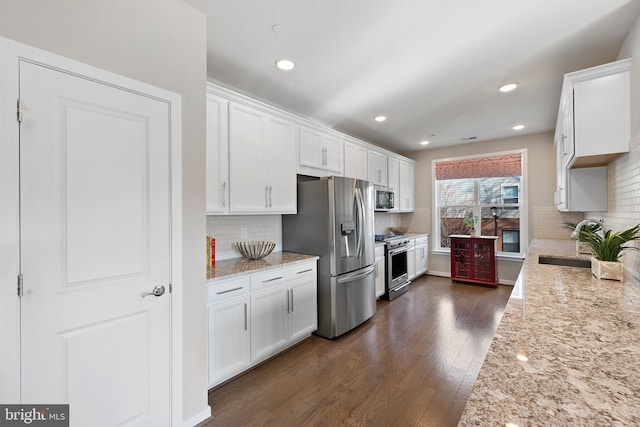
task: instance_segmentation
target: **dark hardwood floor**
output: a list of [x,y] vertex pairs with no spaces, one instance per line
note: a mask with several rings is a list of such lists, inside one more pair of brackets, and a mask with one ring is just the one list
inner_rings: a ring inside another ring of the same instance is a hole
[[243,375],[211,391],[208,395],[213,417],[202,426],[456,426],[461,415],[511,292],[511,286],[500,286],[496,289],[452,282],[446,278],[423,276],[412,283],[410,291],[393,301],[379,301],[377,313],[361,326],[333,341],[314,336]]

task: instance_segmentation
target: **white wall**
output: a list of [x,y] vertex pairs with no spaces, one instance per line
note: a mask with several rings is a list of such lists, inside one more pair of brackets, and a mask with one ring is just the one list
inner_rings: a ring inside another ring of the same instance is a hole
[[183,110],[182,140],[183,148],[183,209],[184,323],[184,371],[183,404],[184,418],[189,419],[207,408],[206,360],[205,271],[202,264],[205,232],[204,193],[206,45],[206,17],[203,12],[203,0],[189,0],[190,4],[177,0],[111,0],[107,1],[85,0],[33,0],[9,1],[3,0],[0,14],[0,36],[24,43],[181,94]]

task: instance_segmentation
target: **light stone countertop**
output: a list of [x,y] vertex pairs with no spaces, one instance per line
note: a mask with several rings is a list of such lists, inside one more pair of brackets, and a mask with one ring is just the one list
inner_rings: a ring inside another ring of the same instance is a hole
[[216,261],[215,267],[207,270],[207,276],[208,284],[216,280],[225,279],[266,270],[282,267],[312,260],[317,260],[318,256],[287,252],[274,252],[259,260],[250,260],[243,257]]
[[[531,244],[521,272],[458,426],[623,426],[640,425],[640,284],[632,278],[625,278],[625,283],[595,279],[589,269],[538,264],[538,255],[575,256],[575,242],[571,240],[536,239]],[[529,361],[518,361],[518,354],[527,356]]]

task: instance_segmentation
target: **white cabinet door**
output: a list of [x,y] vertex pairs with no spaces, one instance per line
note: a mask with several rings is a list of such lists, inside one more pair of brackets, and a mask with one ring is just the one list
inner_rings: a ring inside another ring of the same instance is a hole
[[[26,108],[20,127],[20,161],[21,269],[24,276],[24,295],[21,302],[21,400],[25,402],[70,403],[74,425],[118,425],[135,420],[138,425],[162,426],[171,425],[171,265],[171,178],[170,167],[172,106],[155,95],[141,95],[139,86],[119,87],[120,78],[102,83],[90,68],[87,79],[79,74],[86,70],[76,64],[69,64],[75,71],[70,73],[21,60],[19,64],[21,99]],[[141,297],[162,284],[165,293]]]
[[375,256],[375,282],[376,298],[380,298],[385,292],[385,278],[386,270],[384,252],[384,246],[376,246],[375,251],[376,255]]
[[394,208],[390,211],[398,211],[400,208],[400,201],[399,197],[400,193],[400,160],[396,158],[388,157],[388,187],[392,188],[395,197],[394,204]]
[[408,274],[409,280],[413,280],[416,276],[416,247],[412,247],[408,249],[407,254],[407,260]]
[[229,169],[231,186],[230,191],[230,213],[257,213],[266,211],[268,190],[263,182],[263,126],[264,114],[254,109],[239,104],[231,103],[229,107],[229,140],[230,162]]
[[251,340],[251,361],[254,362],[261,360],[269,356],[285,345],[288,340],[287,288],[285,284],[269,287],[258,292],[251,292],[251,314],[250,319],[252,327]]
[[229,109],[230,207],[230,213],[296,213],[296,193],[295,150],[297,126],[291,122],[271,116],[258,110],[231,102]]
[[228,109],[229,102],[208,92],[207,96],[206,129],[206,214],[216,214],[229,212],[229,164]]
[[345,140],[344,145],[344,176],[363,180],[367,180],[367,149],[363,146],[356,143]]
[[242,297],[233,299],[217,304],[208,307],[208,316],[209,386],[212,387],[240,372],[250,365],[250,334],[248,314],[249,306],[249,298],[247,294]]
[[400,164],[400,185],[399,206],[399,210],[403,212],[410,212],[414,210],[414,165],[410,163],[401,161]]
[[378,152],[368,150],[368,180],[373,183],[379,185],[387,186],[388,182],[387,177],[387,156]]
[[272,213],[296,213],[297,207],[296,184],[295,149],[297,138],[297,125],[284,119],[266,116],[265,121],[265,131],[263,169],[263,182],[267,189],[267,212]]
[[316,270],[312,268],[312,273],[301,279],[290,283],[287,290],[288,294],[289,314],[289,340],[294,341],[307,336],[317,329],[317,299]]
[[428,236],[422,237],[415,237],[415,254],[416,272],[416,276],[424,274],[428,269]]
[[300,126],[299,137],[299,165],[302,169],[298,171],[318,175],[342,175],[344,165],[343,148],[343,140],[341,136],[326,133],[319,129],[302,126]]

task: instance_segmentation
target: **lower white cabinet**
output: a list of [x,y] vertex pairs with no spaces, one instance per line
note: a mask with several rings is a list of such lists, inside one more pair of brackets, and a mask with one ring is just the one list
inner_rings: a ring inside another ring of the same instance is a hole
[[418,276],[423,274],[427,272],[428,268],[428,236],[421,236],[415,238],[415,275]]
[[248,274],[240,278],[211,282],[208,286],[208,313],[209,333],[208,354],[209,368],[209,387],[213,387],[308,336],[317,329],[317,287],[316,260],[308,262],[298,263],[294,266],[272,269],[262,273]]
[[385,245],[375,245],[375,286],[376,298],[380,298],[385,292],[386,269],[385,260]]
[[229,280],[208,287],[207,292],[208,304],[208,362],[209,382],[210,386],[217,384],[246,369],[250,364],[249,284],[249,277]]
[[413,280],[416,276],[416,271],[415,248],[415,239],[410,239],[408,246],[407,255],[407,266],[408,276],[409,280]]

